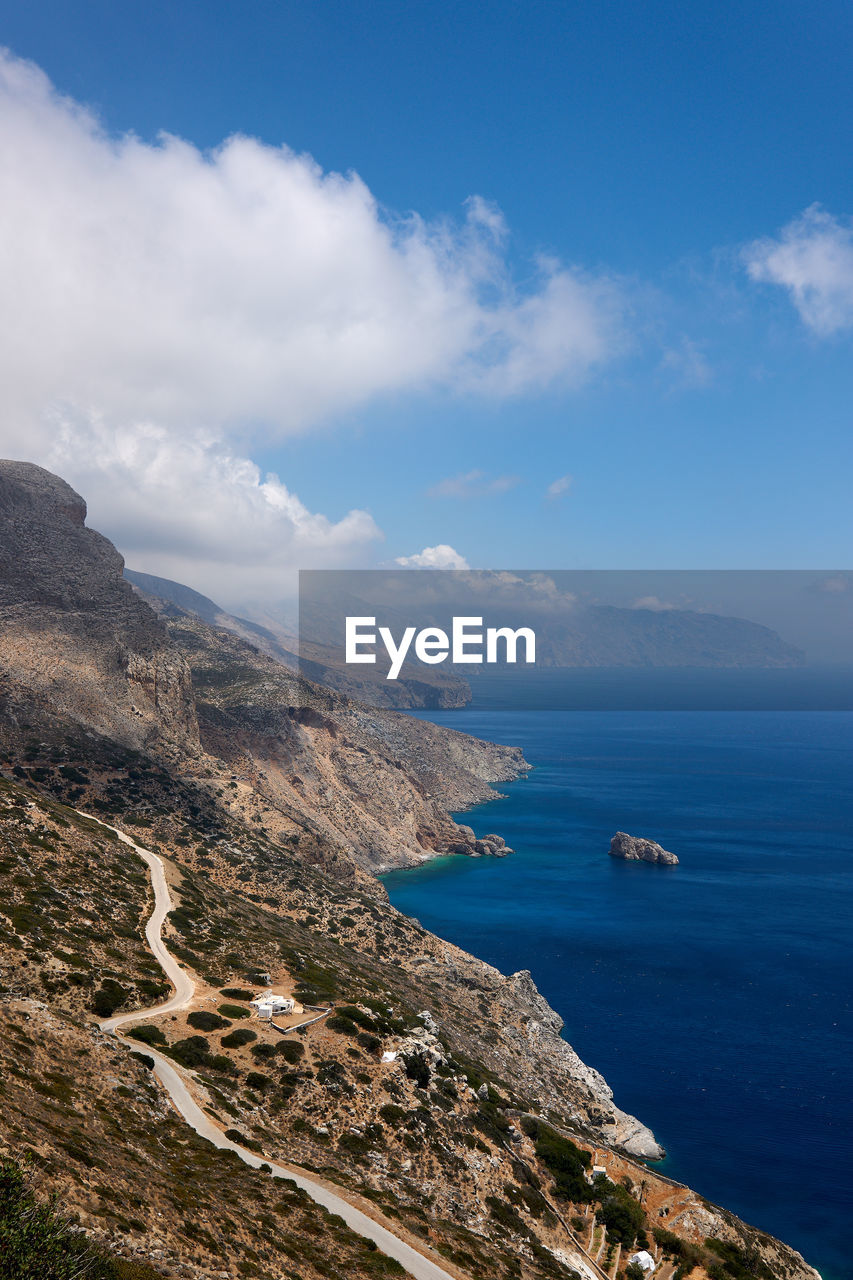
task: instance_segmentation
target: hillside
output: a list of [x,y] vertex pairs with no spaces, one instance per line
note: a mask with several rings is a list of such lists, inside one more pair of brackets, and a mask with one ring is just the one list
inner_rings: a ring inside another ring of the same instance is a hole
[[[582,1250],[592,1245],[609,1271],[638,1239],[660,1255],[663,1275],[814,1278],[799,1256],[636,1161],[660,1151],[648,1130],[616,1107],[606,1083],[560,1037],[562,1025],[525,972],[507,976],[442,941],[393,909],[371,871],[451,846],[477,853],[476,836],[453,823],[445,809],[488,794],[488,784],[524,767],[517,753],[359,704],[304,682],[240,638],[179,609],[159,617],[123,583],[118,553],[84,526],[84,504],[62,481],[37,468],[1,464],[6,579],[0,598],[9,629],[0,637],[0,877],[0,1057],[3,1066],[0,1141],[8,1154],[35,1162],[41,1195],[55,1190],[91,1236],[166,1278],[395,1275],[394,1265],[297,1192],[203,1143],[180,1120],[148,1068],[146,1039],[181,1064],[212,1120],[270,1159],[312,1170],[413,1240],[429,1242],[461,1278],[597,1275]],[[165,941],[198,986],[193,1007],[115,1038],[98,1030],[99,1019],[157,1004],[168,987],[143,937],[152,902],[146,868],[133,852],[79,808],[114,824],[163,857],[176,908],[166,920]],[[248,998],[266,973],[272,989],[331,1012],[304,1031],[281,1035],[249,1015]],[[586,1176],[594,1162],[607,1170],[596,1183]]]

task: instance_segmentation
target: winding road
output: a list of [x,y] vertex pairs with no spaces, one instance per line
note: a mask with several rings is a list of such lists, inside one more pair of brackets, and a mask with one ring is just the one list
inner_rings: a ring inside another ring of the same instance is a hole
[[[355,1207],[329,1187],[301,1172],[253,1152],[229,1139],[201,1107],[193,1096],[188,1083],[192,1074],[178,1069],[175,1064],[147,1044],[144,1051],[154,1061],[154,1073],[167,1091],[177,1111],[197,1134],[219,1148],[233,1151],[252,1168],[268,1167],[272,1176],[293,1181],[317,1203],[341,1217],[352,1230],[371,1241],[388,1256],[398,1261],[415,1280],[459,1280],[460,1272],[448,1272],[434,1260],[397,1236],[393,1231]],[[111,831],[143,859],[150,871],[155,907],[145,927],[145,936],[151,950],[175,989],[169,1000],[151,1008],[115,1016],[100,1023],[101,1030],[115,1034],[124,1024],[147,1020],[184,1009],[192,1002],[196,990],[195,983],[168,951],[162,939],[162,925],[173,906],[170,896],[162,859],[156,854],[140,846],[122,831],[88,814],[78,811],[81,816]]]

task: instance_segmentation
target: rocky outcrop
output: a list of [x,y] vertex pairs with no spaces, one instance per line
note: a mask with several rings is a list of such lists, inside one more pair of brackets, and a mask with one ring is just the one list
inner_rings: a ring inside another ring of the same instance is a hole
[[237,779],[251,780],[251,791],[238,790],[233,802],[262,806],[251,813],[253,820],[262,815],[267,830],[287,834],[297,826],[310,829],[320,843],[339,848],[362,869],[373,874],[422,862],[438,853],[462,853],[477,856],[506,851],[500,836],[478,840],[471,828],[457,825],[448,814],[494,797],[492,783],[514,778],[528,768],[519,749],[485,742],[426,721],[416,721],[394,711],[365,707],[342,694],[313,684],[229,631],[208,625],[199,615],[178,613],[174,605],[162,616],[175,647],[183,653],[192,671],[203,745],[210,754],[228,762]]
[[624,832],[617,832],[612,839],[609,851],[611,856],[630,861],[641,861],[663,865],[675,865],[679,864],[679,858],[673,853],[663,848],[655,842],[644,838],[632,836]]
[[33,464],[4,460],[0,462],[0,684],[4,698],[32,703],[34,694],[41,709],[134,748],[176,742],[189,751],[198,746],[198,734],[188,665],[171,644],[162,622],[123,579],[123,559],[108,540],[86,526],[86,503],[60,478]]
[[[514,1038],[519,1048],[524,1047],[518,1058],[532,1067],[539,1062],[538,1091],[554,1090],[551,1100],[554,1105],[570,1103],[575,1108],[575,1118],[583,1125],[598,1129],[608,1142],[639,1158],[653,1160],[663,1159],[665,1152],[649,1128],[614,1104],[612,1090],[602,1075],[583,1061],[569,1043],[561,1037],[564,1021],[540,994],[528,969],[501,979],[498,1001],[505,1008],[508,1038]],[[510,1032],[514,1022],[518,1026],[515,1036]]]
[[453,839],[435,845],[435,852],[440,853],[458,854],[477,857],[484,856],[502,857],[514,852],[499,835],[491,834],[478,838],[472,828],[465,824],[457,824]]

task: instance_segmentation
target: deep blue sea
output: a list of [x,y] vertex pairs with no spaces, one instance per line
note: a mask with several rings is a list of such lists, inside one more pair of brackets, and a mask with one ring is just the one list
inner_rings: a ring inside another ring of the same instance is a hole
[[[610,1082],[618,1104],[647,1123],[669,1152],[663,1170],[799,1249],[827,1280],[852,1280],[853,1264],[844,1245],[853,1224],[853,1045],[850,934],[853,917],[853,712],[476,711],[429,712],[429,719],[496,741],[519,745],[535,768],[527,778],[499,787],[507,796],[458,816],[482,835],[495,830],[517,851],[506,859],[443,858],[384,878],[393,903],[438,933],[508,972],[528,967],[544,995],[565,1019],[565,1037]],[[682,859],[674,869],[609,858],[610,837],[619,829],[658,840]]]

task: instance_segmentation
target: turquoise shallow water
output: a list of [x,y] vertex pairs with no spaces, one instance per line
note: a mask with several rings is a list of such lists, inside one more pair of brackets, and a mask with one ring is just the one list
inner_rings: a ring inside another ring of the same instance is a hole
[[[464,814],[479,835],[497,830],[517,852],[504,859],[447,858],[384,878],[394,904],[440,934],[507,971],[530,967],[539,987],[566,1020],[565,1035],[586,1060],[605,1074],[620,1106],[644,1119],[668,1149],[665,1171],[797,1247],[830,1280],[852,1280],[853,1268],[843,1240],[853,1223],[853,1164],[850,1160],[852,1044],[850,922],[853,917],[853,714],[846,712],[458,712],[430,713],[429,718],[486,738],[520,745],[535,768],[528,778],[500,787],[507,797]],[[619,862],[606,854],[617,828],[656,839],[683,859],[677,869]]]

